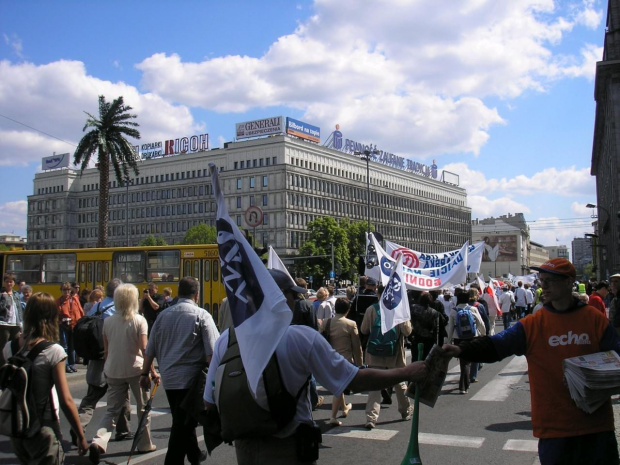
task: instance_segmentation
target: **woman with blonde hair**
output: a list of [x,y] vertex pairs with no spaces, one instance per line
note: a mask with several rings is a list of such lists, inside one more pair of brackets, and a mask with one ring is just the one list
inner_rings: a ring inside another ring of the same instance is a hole
[[[147,343],[148,326],[145,318],[138,314],[139,302],[139,291],[133,284],[122,284],[114,292],[115,313],[104,320],[103,332],[104,340],[104,371],[108,385],[107,411],[99,424],[96,435],[89,448],[89,458],[92,463],[99,463],[101,454],[106,452],[108,442],[115,427],[116,421],[125,405],[129,400],[130,388],[137,403],[138,416],[142,415],[149,397],[148,390],[143,390],[138,384],[144,361],[144,353]],[[152,444],[150,432],[150,414],[146,420],[145,430],[140,437],[137,447],[138,453],[147,453],[155,450],[156,446]],[[152,367],[152,378],[159,384],[159,377]]]
[[318,321],[318,324],[321,325],[322,321],[333,317],[332,311],[332,307],[327,300],[329,296],[329,291],[324,287],[322,287],[317,291],[316,300],[314,303],[316,316]]
[[[328,341],[333,349],[356,366],[361,366],[363,363],[363,354],[357,326],[355,321],[346,318],[350,308],[350,302],[344,298],[337,298],[335,305],[335,315],[333,318],[324,320],[321,326],[320,331]],[[333,399],[331,417],[328,423],[334,426],[340,426],[342,423],[337,418],[339,409],[343,410],[343,418],[347,416],[352,407],[350,403],[346,404],[344,392],[340,397]]]
[[[88,447],[80,422],[77,410],[68,385],[65,370],[65,362],[67,355],[64,350],[58,343],[58,325],[59,309],[54,297],[49,294],[38,292],[30,297],[23,313],[23,334],[17,342],[20,351],[26,355],[31,351],[40,352],[34,359],[30,379],[30,383],[37,408],[37,413],[43,427],[30,437],[18,438],[11,438],[12,448],[21,464],[36,464],[40,463],[59,465],[64,462],[64,452],[61,444],[62,438],[59,421],[52,403],[52,389],[55,385],[61,408],[76,436],[79,455],[83,455]],[[15,343],[8,342],[3,349],[3,355],[7,359],[14,355]]]

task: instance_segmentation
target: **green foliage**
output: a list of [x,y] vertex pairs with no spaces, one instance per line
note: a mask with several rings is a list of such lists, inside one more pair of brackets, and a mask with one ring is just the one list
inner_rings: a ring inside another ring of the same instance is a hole
[[189,245],[190,244],[213,244],[217,243],[217,232],[215,226],[210,226],[202,223],[188,229],[183,238],[181,244]]
[[155,237],[155,236],[151,234],[148,236],[139,243],[140,246],[163,246],[168,245],[164,238],[159,236]]
[[[308,256],[312,257],[296,263],[304,276],[313,276],[315,282],[322,282],[329,277],[329,272],[332,268],[331,256],[333,243],[335,267],[336,274],[342,279],[351,279],[356,269],[357,257],[365,252],[365,222],[351,222],[347,220],[336,221],[333,217],[322,217],[308,223],[309,238],[299,250],[300,256]],[[321,255],[328,255],[325,257],[318,257]]]
[[140,125],[131,119],[138,117],[130,112],[132,107],[124,104],[122,95],[111,102],[107,102],[104,96],[99,96],[99,119],[87,112],[88,118],[82,131],[92,128],[79,142],[74,154],[74,164],[80,165],[82,171],[87,167],[93,155],[97,153],[98,168],[100,173],[99,188],[100,192],[99,209],[98,247],[107,247],[108,227],[109,181],[110,163],[113,168],[119,185],[124,185],[125,180],[129,178],[129,169],[131,168],[136,176],[139,172],[137,164],[138,156],[132,144],[125,137],[140,139],[140,132],[135,128]]

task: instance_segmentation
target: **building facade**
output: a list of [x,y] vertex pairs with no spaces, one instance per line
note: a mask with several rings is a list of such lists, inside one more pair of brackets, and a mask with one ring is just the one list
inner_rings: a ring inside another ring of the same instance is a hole
[[616,0],[609,0],[603,55],[603,59],[596,65],[595,92],[596,107],[591,168],[591,175],[596,176],[597,205],[592,205],[597,211],[598,220],[595,232],[596,240],[596,251],[597,275],[599,279],[608,279],[610,275],[620,272],[620,149],[618,141],[620,134],[620,19],[620,3]]
[[570,259],[569,254],[568,248],[564,245],[559,245],[557,246],[545,246],[544,248],[548,251],[549,259],[562,258],[568,260]]
[[578,276],[584,274],[586,266],[593,263],[593,250],[591,238],[574,238],[571,244],[571,260],[577,271]]
[[549,259],[549,253],[542,244],[535,242],[530,240],[530,252],[529,256],[530,262],[529,266],[540,266]]
[[[279,255],[293,255],[308,237],[307,224],[318,217],[329,216],[367,222],[367,200],[370,204],[370,222],[385,238],[414,249],[434,253],[457,248],[471,238],[471,210],[467,207],[466,190],[454,185],[371,161],[367,162],[355,156],[286,135],[226,143],[223,148],[142,160],[139,165],[140,173],[124,185],[119,185],[111,172],[109,212],[109,246],[136,245],[150,234],[162,237],[170,244],[178,243],[190,227],[202,223],[214,225],[216,206],[207,166],[212,161],[220,170],[220,182],[230,215],[240,228],[249,230],[261,246],[272,245]],[[28,197],[28,249],[94,247],[97,240],[99,189],[99,171],[95,168],[81,171],[65,168],[35,174],[33,195]],[[246,217],[246,211],[262,216],[262,222],[255,227],[250,226],[256,218]]]
[[485,248],[481,264],[480,272],[486,275],[497,277],[511,275],[524,275],[529,273],[530,261],[530,255],[529,228],[522,213],[518,213],[514,215],[510,214],[501,216],[497,218],[477,219],[472,222],[472,242],[485,241]]

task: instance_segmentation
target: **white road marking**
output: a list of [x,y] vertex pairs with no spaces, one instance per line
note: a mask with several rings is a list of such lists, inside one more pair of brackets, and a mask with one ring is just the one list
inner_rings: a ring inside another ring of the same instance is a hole
[[359,428],[341,427],[337,427],[325,432],[324,435],[358,439],[367,439],[385,441],[392,439],[399,432],[396,430],[387,430],[376,428],[369,430]]
[[420,444],[437,445],[459,447],[480,448],[485,440],[483,437],[472,437],[424,433],[418,433],[418,441]]
[[483,386],[470,400],[485,401],[493,401],[500,402],[506,400],[512,391],[510,387],[518,382],[527,372],[527,359],[523,356],[517,356],[512,359],[494,378]]
[[[153,408],[151,411],[151,416],[157,416],[170,414],[170,408]],[[97,403],[96,408],[107,407],[107,402],[101,401]],[[135,405],[131,405],[131,413],[137,416],[137,408]],[[78,408],[81,403],[82,399],[74,398],[74,402]]]
[[507,450],[529,452],[538,452],[538,440],[516,440],[512,439],[507,441],[503,447],[503,450]]

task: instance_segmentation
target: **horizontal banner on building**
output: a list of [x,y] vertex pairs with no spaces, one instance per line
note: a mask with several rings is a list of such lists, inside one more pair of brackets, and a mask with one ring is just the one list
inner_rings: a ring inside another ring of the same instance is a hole
[[48,170],[61,168],[65,168],[69,167],[70,157],[70,153],[66,153],[64,154],[60,154],[46,157],[42,158],[42,170]]
[[268,118],[240,123],[236,123],[236,139],[243,139],[274,134],[279,134],[284,132],[283,117],[281,116]]
[[287,116],[286,123],[286,133],[293,136],[316,143],[320,143],[320,128],[294,119]]

